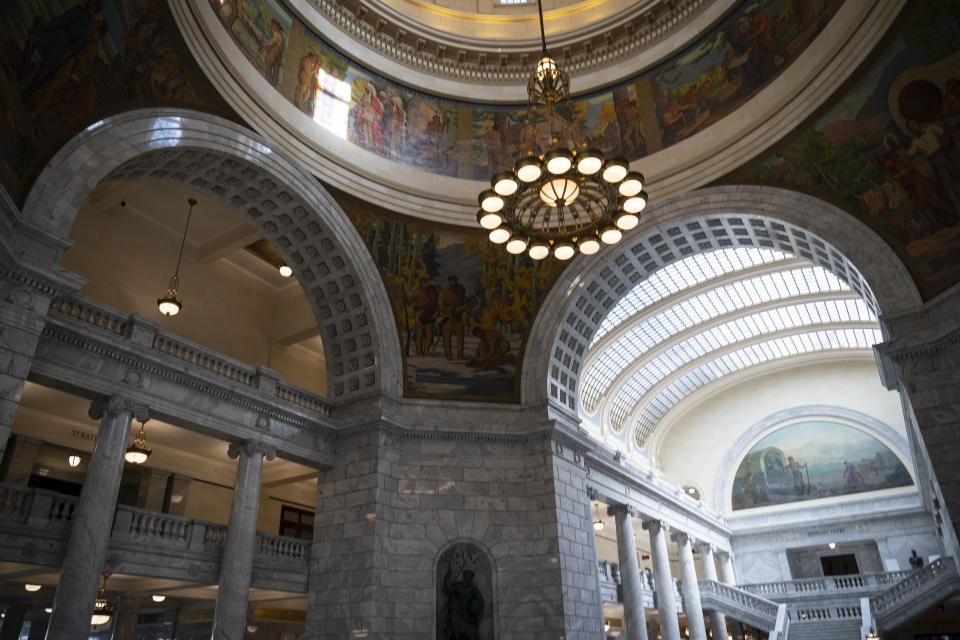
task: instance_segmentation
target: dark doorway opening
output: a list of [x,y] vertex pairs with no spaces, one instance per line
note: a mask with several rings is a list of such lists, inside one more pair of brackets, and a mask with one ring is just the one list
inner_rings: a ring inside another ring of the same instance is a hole
[[860,573],[857,563],[856,558],[854,554],[839,554],[841,555],[822,556],[820,560],[824,576],[831,576],[857,574]]

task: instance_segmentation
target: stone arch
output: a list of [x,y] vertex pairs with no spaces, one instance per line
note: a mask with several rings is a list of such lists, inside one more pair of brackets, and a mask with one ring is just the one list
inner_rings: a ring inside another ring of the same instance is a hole
[[811,196],[778,188],[755,186],[722,186],[702,189],[650,206],[641,225],[614,251],[579,257],[561,275],[539,311],[526,346],[521,398],[527,405],[546,405],[575,419],[578,415],[578,385],[583,359],[597,328],[617,301],[639,281],[668,264],[697,253],[729,247],[766,247],[782,250],[807,259],[832,272],[858,292],[879,316],[917,308],[923,303],[915,283],[892,249],[867,226],[841,209]]
[[25,222],[59,239],[66,239],[76,214],[91,189],[103,180],[149,178],[175,182],[210,195],[236,210],[261,232],[290,265],[295,265],[295,274],[313,310],[327,357],[328,397],[335,401],[355,400],[381,391],[398,397],[402,392],[402,366],[390,303],[371,256],[345,213],[318,181],[252,131],[212,115],[174,109],[144,109],[117,115],[93,124],[65,144],[44,169],[28,195],[22,214]]

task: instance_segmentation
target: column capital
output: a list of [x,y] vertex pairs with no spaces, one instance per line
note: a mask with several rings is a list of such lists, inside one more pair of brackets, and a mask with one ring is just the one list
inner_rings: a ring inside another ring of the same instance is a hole
[[134,418],[141,422],[145,422],[149,420],[149,407],[136,403],[129,399],[121,396],[112,396],[108,398],[95,400],[91,403],[88,413],[89,417],[96,420],[104,418],[107,415],[115,415],[126,412],[132,413]]
[[662,531],[666,532],[669,531],[669,527],[664,520],[655,518],[649,518],[642,521],[642,529],[654,532]]
[[694,543],[694,549],[702,554],[707,553],[712,554],[717,550],[712,543],[705,541],[698,541]]
[[696,544],[696,539],[691,535],[685,532],[678,531],[671,533],[671,540],[677,544],[682,546],[689,543],[691,546]]
[[259,441],[249,440],[230,443],[228,450],[228,456],[232,459],[237,459],[242,450],[249,457],[259,455],[269,461],[276,457],[276,449]]
[[716,549],[715,552],[719,559],[723,561],[724,560],[733,560],[733,553],[734,552],[720,549]]
[[588,486],[587,489],[587,493],[589,500],[594,501],[599,501],[599,493],[596,488]]
[[635,509],[629,505],[625,504],[616,504],[608,506],[607,511],[608,516],[616,516],[625,513],[631,516],[631,517],[637,515]]

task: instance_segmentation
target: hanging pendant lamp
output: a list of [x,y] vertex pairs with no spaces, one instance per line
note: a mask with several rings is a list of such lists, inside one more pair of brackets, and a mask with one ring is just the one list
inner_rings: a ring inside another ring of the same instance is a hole
[[188,202],[189,206],[187,219],[176,265],[175,272],[169,282],[167,294],[157,300],[158,308],[163,315],[170,316],[176,315],[182,308],[182,303],[178,297],[179,273],[182,257],[193,208],[198,202],[194,199],[189,197]]

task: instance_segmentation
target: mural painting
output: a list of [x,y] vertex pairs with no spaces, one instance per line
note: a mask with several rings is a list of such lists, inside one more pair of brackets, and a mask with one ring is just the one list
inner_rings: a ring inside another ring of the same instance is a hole
[[512,256],[488,242],[486,235],[455,228],[444,229],[410,218],[397,216],[346,194],[331,190],[358,230],[378,266],[392,306],[405,363],[405,396],[474,400],[519,401],[519,374],[525,338],[545,295],[564,265],[556,261],[535,262],[524,256]]
[[9,0],[3,4],[3,20],[0,37],[0,181],[13,198],[21,197],[24,184],[45,158],[71,135],[97,119],[129,108],[175,104],[232,117],[231,111],[208,85],[186,50],[165,0],[95,0],[65,1]]
[[[496,171],[510,166],[530,149],[541,151],[550,143],[549,124],[528,113],[527,107],[472,104],[442,99],[401,86],[353,64],[313,32],[280,0],[208,0],[228,33],[250,62],[281,94],[327,130],[377,155],[443,175],[484,180]],[[687,138],[735,110],[800,55],[832,18],[843,0],[757,0],[742,3],[697,42],[668,61],[642,75],[615,86],[578,97],[557,106],[562,120],[560,136],[601,148],[605,153],[624,155],[631,161]]]
[[476,545],[464,541],[453,545],[442,553],[437,564],[436,579],[436,640],[492,640],[494,627],[493,604],[494,598],[492,568],[486,554]]
[[908,266],[925,300],[937,295],[960,278],[960,13],[954,0],[926,0],[912,4],[897,34],[855,84],[833,103],[828,111],[759,164],[733,173],[724,182],[787,185],[840,205],[878,232]]
[[732,499],[733,510],[790,503],[912,485],[911,476],[899,458],[883,443],[859,429],[827,421],[807,421],[782,427],[758,441],[746,455],[735,474]]

